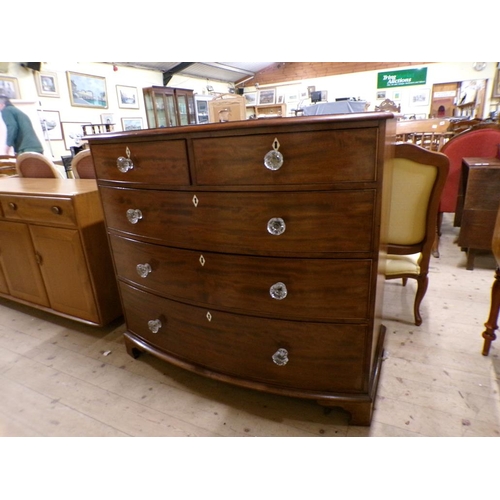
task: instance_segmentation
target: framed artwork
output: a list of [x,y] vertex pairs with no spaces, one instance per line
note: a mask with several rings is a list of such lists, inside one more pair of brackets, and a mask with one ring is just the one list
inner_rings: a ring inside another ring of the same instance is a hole
[[493,89],[492,93],[492,97],[498,98],[499,96],[500,98],[500,68],[497,68],[496,70],[496,74],[495,76]]
[[246,105],[249,106],[253,106],[256,104],[257,100],[257,93],[255,92],[251,92],[249,93],[245,93],[244,96],[246,100]]
[[101,114],[101,123],[106,124],[115,124],[115,118],[113,113],[104,113],[106,114]]
[[420,106],[429,105],[430,89],[422,88],[424,89],[417,88],[410,90],[410,106]]
[[59,91],[57,79],[57,75],[55,73],[43,72],[34,72],[34,76],[37,89],[39,96],[50,97],[59,97]]
[[108,108],[108,100],[106,88],[106,81],[104,77],[95,76],[77,73],[68,71],[67,74],[71,105],[76,106],[98,108]]
[[133,87],[117,85],[116,87],[117,91],[118,99],[118,105],[120,108],[137,109],[139,108],[138,93],[137,88]]
[[393,94],[392,98],[394,101],[398,101],[401,100],[401,92],[399,91],[394,91]]
[[20,99],[20,92],[17,78],[4,76],[0,76],[0,95],[4,95],[10,99]]
[[377,91],[376,98],[377,100],[382,99],[386,99],[386,91]]
[[63,138],[61,125],[59,111],[44,111],[39,111],[39,114],[42,130],[46,139],[53,140],[62,140]]
[[126,131],[139,130],[143,128],[143,123],[142,118],[122,118],[122,125],[123,131]]
[[286,94],[285,98],[287,103],[291,103],[299,100],[299,93],[298,89],[290,89]]
[[63,137],[66,151],[73,147],[80,147],[82,144],[83,136],[84,138],[82,125],[90,125],[92,122],[61,122]]
[[285,95],[283,94],[279,95],[278,94],[276,101],[277,104],[283,104],[285,99]]
[[260,90],[258,93],[258,104],[260,105],[271,104],[275,104],[275,98],[276,90],[274,89],[268,89],[264,90]]

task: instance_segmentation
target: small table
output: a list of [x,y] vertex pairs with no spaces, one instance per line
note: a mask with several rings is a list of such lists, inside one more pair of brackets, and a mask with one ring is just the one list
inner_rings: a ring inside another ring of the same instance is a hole
[[492,240],[496,218],[500,202],[500,158],[488,158],[468,157],[463,159],[461,176],[455,216],[455,225],[460,227],[458,245],[467,250],[467,261],[466,268],[471,271],[474,267],[474,260],[477,250],[492,250]]

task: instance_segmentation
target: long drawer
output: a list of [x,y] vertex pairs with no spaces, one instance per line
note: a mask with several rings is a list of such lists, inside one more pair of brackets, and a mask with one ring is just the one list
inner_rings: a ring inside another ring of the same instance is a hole
[[262,315],[279,318],[322,321],[341,320],[362,320],[368,317],[370,293],[371,261],[367,259],[352,260],[336,259],[293,259],[245,256],[192,251],[145,243],[112,235],[110,239],[117,271],[119,277],[161,295],[171,298],[199,303],[254,315]]
[[367,326],[363,324],[335,324],[265,319],[196,307],[165,299],[120,283],[128,330],[159,349],[184,361],[231,376],[297,389],[340,392],[366,390],[362,382],[366,379],[365,362]]
[[[321,184],[347,181],[358,182],[368,182],[376,180],[376,148],[378,132],[376,128],[361,128],[357,129],[316,131],[312,132],[303,131],[296,133],[284,132],[243,136],[193,139],[194,161],[197,185],[252,185]],[[277,170],[270,170],[265,167],[264,158],[267,153],[276,149],[283,157],[283,165]]]
[[4,216],[8,220],[28,222],[38,222],[69,227],[76,226],[76,216],[74,206],[71,198],[16,195],[5,194],[0,196],[0,202]]
[[[370,252],[372,248],[375,191],[369,190],[275,193],[236,192],[232,193],[160,191],[99,187],[108,228],[156,242],[167,242],[171,246],[193,249],[231,253],[278,255],[298,255],[303,252],[318,254],[326,252]],[[274,234],[268,230],[269,223],[275,229],[276,218],[284,221],[284,233]]]

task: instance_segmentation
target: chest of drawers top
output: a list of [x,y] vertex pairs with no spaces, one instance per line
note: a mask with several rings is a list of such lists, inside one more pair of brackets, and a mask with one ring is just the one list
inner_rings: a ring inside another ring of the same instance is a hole
[[349,115],[305,117],[242,121],[108,134],[88,138],[93,153],[98,180],[124,186],[158,189],[173,189],[193,186],[209,189],[216,187],[242,189],[295,189],[303,187],[349,183],[373,183],[378,181],[378,170],[385,140],[385,123],[394,116],[389,113],[365,113]]

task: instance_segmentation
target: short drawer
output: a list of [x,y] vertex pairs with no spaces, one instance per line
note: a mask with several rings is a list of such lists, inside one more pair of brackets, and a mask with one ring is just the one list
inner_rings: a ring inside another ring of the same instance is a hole
[[[349,252],[368,252],[372,251],[374,204],[375,194],[373,190],[256,193],[252,192],[222,193],[142,190],[99,187],[108,228],[132,235],[143,237],[152,242],[164,243],[174,247],[229,253],[276,255],[296,255],[304,252],[317,255],[326,252],[344,253]],[[268,228],[283,224],[275,219],[281,219],[284,224],[282,234],[272,234]]]
[[[160,185],[167,185],[178,186],[190,184],[190,178],[185,140],[173,140],[169,141],[147,141],[143,142],[95,144],[91,145],[92,155],[98,179],[112,180],[124,183],[152,183]],[[129,158],[133,167],[127,170],[122,166],[122,172],[118,167],[118,158]]]
[[[231,376],[297,389],[340,392],[364,390],[366,340],[368,329],[366,324],[344,324],[274,320],[234,314],[189,305],[165,299],[120,283],[121,290],[128,330],[159,349],[193,365]],[[286,364],[277,364],[284,358],[277,352],[284,348]]]
[[[193,139],[196,179],[197,185],[259,185],[320,184],[349,181],[354,182],[368,182],[376,180],[376,165],[378,134],[377,128],[360,128],[349,130],[336,130],[293,133],[277,133],[241,136]],[[283,165],[277,170],[270,170],[264,166],[264,158],[268,152],[274,149],[276,139],[279,144],[279,151],[283,156]]]
[[0,202],[4,216],[7,220],[15,220],[29,222],[37,222],[63,226],[76,226],[76,216],[72,198],[53,197],[4,195],[0,195]]
[[192,251],[145,243],[112,235],[110,239],[118,277],[163,296],[250,314],[287,319],[310,320],[363,320],[369,316],[369,306],[371,275],[371,261],[366,259],[353,260],[343,259],[299,259],[257,257]]

